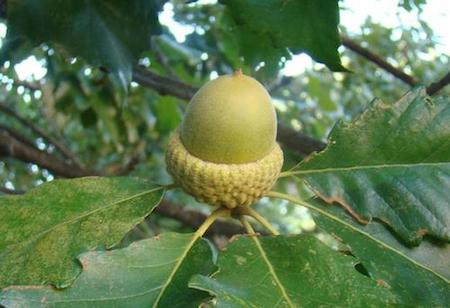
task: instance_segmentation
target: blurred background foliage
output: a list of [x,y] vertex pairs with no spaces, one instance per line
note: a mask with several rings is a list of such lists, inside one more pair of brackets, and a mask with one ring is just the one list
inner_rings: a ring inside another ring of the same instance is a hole
[[[82,57],[74,57],[57,44],[41,44],[38,48],[17,50],[25,60],[15,64],[7,61],[0,70],[0,103],[68,148],[80,165],[101,175],[128,175],[144,177],[160,183],[169,183],[170,179],[165,170],[164,151],[168,136],[179,124],[187,102],[168,95],[164,96],[151,89],[132,82],[126,94],[105,68],[89,65]],[[188,1],[174,0],[160,3],[159,21],[162,26],[160,35],[151,37],[151,47],[140,54],[139,64],[157,74],[197,87],[219,75],[228,74],[239,67],[265,84],[270,91],[277,109],[279,121],[295,130],[324,141],[337,120],[350,120],[361,112],[370,101],[376,97],[395,102],[410,86],[353,51],[341,46],[338,50],[343,65],[349,72],[333,72],[324,65],[313,61],[307,55],[293,56],[286,51],[274,55],[266,51],[262,41],[247,41],[249,50],[263,57],[265,61],[244,61],[239,51],[239,40],[246,39],[229,30],[236,26],[231,14],[224,5],[215,1]],[[374,20],[368,13],[363,22],[357,26],[351,23],[353,1],[339,1],[341,15],[340,34],[348,38],[427,85],[446,74],[449,67],[449,51],[442,47],[442,40],[422,15],[428,6],[439,6],[444,1],[399,0],[391,13],[398,18],[398,23],[393,25]],[[5,156],[0,158],[0,185],[3,191],[25,191],[59,176],[36,164]],[[279,228],[286,232],[313,231],[314,225],[307,211],[279,202],[275,205],[264,198],[257,206]],[[19,133],[41,150],[64,159],[55,146],[5,112],[0,112],[0,125]],[[168,199],[203,212],[208,212],[209,208],[196,202],[187,195],[177,191],[168,195]],[[151,222],[153,230],[176,229],[185,230],[184,224],[162,217]],[[309,191],[300,184],[281,180],[276,189],[307,196]],[[304,158],[286,148],[286,169]],[[7,26],[6,20],[0,27],[4,39]],[[404,24],[405,15],[414,22]],[[448,88],[443,90],[444,95],[450,93]],[[378,1],[367,1],[369,6]]]

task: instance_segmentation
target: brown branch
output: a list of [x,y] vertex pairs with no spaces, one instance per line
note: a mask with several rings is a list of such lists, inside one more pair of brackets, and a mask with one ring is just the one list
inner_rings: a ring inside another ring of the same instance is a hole
[[303,134],[297,132],[292,129],[281,124],[278,124],[277,139],[283,144],[290,149],[305,156],[310,154],[313,152],[319,152],[325,148],[326,144],[318,140]]
[[190,100],[197,90],[197,88],[191,86],[180,81],[158,75],[144,68],[140,67],[136,67],[133,71],[133,80],[138,83],[142,85],[152,89],[162,95],[169,95],[177,97],[186,100]]
[[39,83],[35,83],[22,80],[16,79],[13,80],[13,85],[18,86],[23,86],[23,87],[28,89],[32,91],[36,91],[41,89],[41,86],[40,88]]
[[350,39],[346,37],[341,37],[341,43],[346,47],[356,53],[362,56],[368,60],[374,63],[385,70],[404,82],[411,86],[414,86],[418,84],[418,81],[413,77],[409,75],[397,68],[392,65],[368,49],[361,46],[357,43]]
[[173,80],[178,80],[177,76],[175,72],[169,62],[167,58],[164,54],[159,45],[160,40],[158,36],[153,36],[151,39],[151,49],[154,53],[156,57],[156,59],[164,68],[168,74],[170,78],[175,79]]
[[272,93],[273,93],[280,89],[281,88],[288,86],[294,79],[294,77],[292,77],[282,76],[281,78],[274,83],[270,85],[267,87],[269,92]]
[[[137,66],[133,73],[133,77],[134,81],[154,90],[160,94],[165,95],[171,95],[189,101],[198,89],[182,82],[171,79],[172,78],[163,77],[148,70]],[[278,127],[278,131],[277,140],[288,147],[295,152],[303,156],[308,155],[315,151],[318,152],[322,150],[325,144],[322,142],[306,135],[279,124]]]
[[0,193],[12,195],[19,195],[24,194],[24,191],[11,189],[5,187],[1,187],[0,185]]
[[427,94],[431,96],[435,94],[445,87],[446,86],[450,84],[450,72],[446,74],[446,75],[436,82],[430,84],[426,89]]
[[[368,49],[361,46],[357,43],[349,38],[341,36],[341,43],[348,48],[358,54],[364,57],[368,60],[376,64],[385,70],[404,82],[413,87],[418,85],[419,81],[414,77],[409,75],[397,68],[392,65],[385,60]],[[450,84],[450,72],[436,82],[430,84],[426,89],[427,94],[431,96],[435,94],[441,90],[441,89]]]
[[19,122],[26,127],[30,129],[49,143],[55,146],[56,149],[60,151],[63,156],[68,159],[80,166],[80,164],[77,159],[71,151],[65,145],[46,133],[46,132],[39,127],[35,125],[30,121],[17,114],[15,111],[9,108],[3,104],[0,104],[0,112],[1,112],[16,119]]
[[9,128],[0,125],[0,155],[7,156],[26,162],[33,163],[43,168],[48,170],[56,175],[66,177],[80,177],[90,175],[93,173],[82,169],[75,165],[65,163],[67,162],[62,161],[53,155],[44,151],[37,149],[32,143]]

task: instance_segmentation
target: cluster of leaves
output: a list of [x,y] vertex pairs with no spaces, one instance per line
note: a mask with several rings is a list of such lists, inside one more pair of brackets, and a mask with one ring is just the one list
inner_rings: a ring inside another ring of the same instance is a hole
[[[38,50],[46,61],[48,72],[41,94],[29,98],[44,111],[66,138],[81,140],[72,147],[84,163],[116,175],[116,163],[137,153],[152,152],[151,160],[160,167],[151,173],[145,166],[135,171],[136,177],[90,177],[46,183],[22,196],[8,196],[0,198],[0,303],[6,307],[73,306],[187,307],[207,302],[228,307],[318,306],[322,305],[359,307],[389,305],[448,306],[450,302],[449,194],[450,180],[450,100],[445,97],[429,98],[420,87],[395,102],[373,101],[351,124],[340,123],[332,130],[325,150],[308,158],[282,175],[309,185],[316,198],[305,200],[275,191],[268,195],[311,209],[319,229],[336,237],[339,249],[332,249],[312,234],[268,236],[255,235],[249,222],[243,221],[250,235],[236,236],[221,252],[201,236],[218,215],[213,214],[195,233],[167,233],[128,244],[121,242],[130,230],[155,210],[167,188],[143,179],[165,181],[165,175],[161,173],[162,140],[179,122],[178,101],[133,86],[128,89],[125,106],[114,80],[123,88],[131,79],[132,68],[138,57],[155,71],[197,85],[205,81],[212,66],[221,74],[244,60],[248,71],[264,60],[268,70],[257,73],[268,78],[284,56],[304,50],[333,69],[341,69],[338,53],[338,1],[266,1],[223,1],[223,5],[200,6],[175,3],[179,21],[191,11],[194,20],[205,27],[215,17],[204,35],[193,34],[182,47],[165,28],[160,29],[156,16],[162,5],[156,1],[133,1],[126,5],[115,1],[47,3],[9,1],[8,36],[2,51],[3,59],[13,61],[28,53],[32,45],[47,43]],[[323,69],[306,76],[311,96],[330,117],[325,123],[307,129],[322,138],[334,120],[339,104],[323,91]],[[221,50],[206,61],[199,61],[195,51]],[[280,96],[294,96],[293,87],[305,84],[304,79],[292,84],[286,94],[280,89]],[[44,126],[50,123],[32,112],[26,116]],[[115,76],[88,66],[85,62],[104,66]],[[29,102],[20,101],[16,106],[30,113]],[[161,33],[161,37],[151,41],[152,49],[147,51],[151,33]],[[65,52],[77,57],[69,66]],[[343,106],[360,110],[346,98]],[[54,34],[44,30],[53,25],[59,28]],[[324,34],[323,41],[315,39],[317,30]],[[255,54],[248,44],[259,47],[260,54]],[[50,145],[39,141],[50,153],[54,152]],[[345,77],[345,82],[352,83],[358,77]],[[305,30],[299,34],[291,30],[298,27]],[[14,77],[11,64],[6,73]],[[289,115],[282,115],[281,120],[290,121]],[[393,89],[390,97],[399,97]]]
[[[351,256],[346,256],[331,249],[312,236],[238,237],[221,252],[215,252],[200,238],[207,226],[192,234],[164,234],[160,237],[136,242],[128,247],[107,252],[97,249],[114,247],[131,227],[153,210],[162,196],[163,187],[157,187],[145,181],[131,178],[95,178],[58,181],[43,185],[21,197],[15,196],[3,198],[2,204],[4,212],[0,231],[7,236],[2,241],[0,264],[3,274],[0,281],[2,287],[14,285],[3,290],[0,300],[4,305],[19,305],[75,303],[120,304],[173,306],[201,302],[213,294],[218,305],[246,306],[313,305],[320,303],[362,306],[367,303],[436,306],[445,306],[449,300],[448,245],[437,245],[427,240],[418,247],[410,248],[405,245],[419,245],[425,232],[447,243],[450,239],[448,220],[448,182],[450,147],[445,142],[449,139],[450,107],[448,100],[439,98],[431,100],[418,89],[393,104],[376,101],[354,122],[336,127],[331,134],[328,148],[283,175],[298,176],[309,183],[322,199],[329,202],[336,200],[360,221],[367,220],[365,226],[356,222],[341,209],[327,206],[320,199],[305,201],[276,192],[269,195],[285,199],[311,209],[317,214],[316,223],[348,245]],[[403,243],[376,221],[368,222],[371,217],[379,218],[391,226]],[[60,287],[73,286],[58,292],[44,284]],[[360,261],[366,277],[354,268]],[[79,256],[79,265],[74,259],[80,252],[98,250]],[[354,292],[356,285],[365,292]],[[219,253],[216,265],[213,255]],[[356,145],[360,151],[351,152]],[[20,285],[36,285],[25,288]]]

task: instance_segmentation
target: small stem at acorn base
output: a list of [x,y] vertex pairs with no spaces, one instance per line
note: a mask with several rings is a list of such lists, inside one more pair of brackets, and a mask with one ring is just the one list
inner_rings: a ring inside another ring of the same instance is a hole
[[195,233],[195,238],[199,238],[203,236],[207,230],[218,218],[223,217],[230,217],[230,210],[226,208],[219,208],[212,212],[197,230]]
[[179,187],[180,186],[175,183],[170,183],[172,184],[162,185],[164,189],[169,190],[174,189]]
[[249,235],[256,235],[256,234],[253,228],[246,218],[242,215],[239,218],[240,221],[244,227],[246,231]]
[[242,207],[239,212],[241,215],[245,215],[253,217],[259,223],[265,228],[273,235],[277,236],[281,234],[267,221],[267,220],[256,211],[250,207]]
[[295,174],[295,173],[288,171],[284,171],[286,172],[281,172],[278,177],[278,179],[281,178],[291,176]]

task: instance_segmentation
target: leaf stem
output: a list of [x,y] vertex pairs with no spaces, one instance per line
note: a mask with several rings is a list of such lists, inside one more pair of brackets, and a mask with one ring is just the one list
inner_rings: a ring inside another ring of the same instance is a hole
[[169,190],[174,189],[179,187],[180,186],[175,183],[170,183],[172,184],[162,185],[163,188],[164,186],[164,189]]
[[210,214],[202,224],[197,230],[195,233],[195,238],[198,239],[198,238],[202,237],[207,230],[218,218],[223,217],[229,217],[230,215],[230,210],[225,208],[219,208],[214,211],[214,212]]
[[271,191],[265,195],[268,197],[271,197],[286,200],[295,204],[298,204],[312,210],[317,212],[334,220],[336,220],[342,223],[347,224],[339,219],[330,214],[325,211],[318,208],[298,198],[282,193],[274,191]]
[[241,215],[239,218],[240,221],[244,227],[246,231],[249,235],[256,235],[256,234],[253,228],[244,215]]
[[285,171],[280,173],[278,177],[278,179],[280,178],[287,177],[291,176],[296,174],[297,173],[292,171],[288,170],[290,171]]
[[250,207],[246,207],[242,209],[241,212],[243,215],[247,215],[252,217],[257,221],[272,234],[276,236],[280,235],[280,234],[267,220],[256,211]]
[[278,287],[288,307],[293,307],[291,308],[297,307],[293,303],[280,280],[264,249],[252,226],[242,214],[239,218],[242,224],[246,230],[248,234],[252,236],[254,242],[261,255],[261,257],[266,264],[270,274],[273,277],[274,285]]
[[159,304],[162,297],[169,285],[175,275],[191,249],[199,238],[201,238],[214,221],[221,217],[226,217],[230,216],[230,209],[218,208],[209,216],[207,218],[197,230],[188,244],[172,270],[167,280],[163,285],[160,292],[154,302],[152,306],[154,308],[158,307]]

